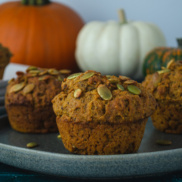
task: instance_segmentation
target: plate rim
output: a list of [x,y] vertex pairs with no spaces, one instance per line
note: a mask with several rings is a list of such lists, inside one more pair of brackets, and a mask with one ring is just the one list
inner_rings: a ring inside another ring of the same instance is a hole
[[26,153],[26,152],[30,153],[29,152],[40,154],[47,155],[53,155],[57,157],[59,156],[64,157],[65,155],[70,157],[68,158],[76,158],[72,156],[77,156],[78,159],[90,159],[94,158],[95,159],[99,158],[103,158],[104,161],[106,157],[107,158],[111,158],[109,157],[117,158],[121,158],[121,156],[124,157],[124,156],[129,157],[134,156],[132,157],[141,156],[145,156],[143,155],[149,156],[147,155],[151,156],[151,154],[157,155],[155,154],[163,155],[168,154],[172,152],[172,153],[181,152],[181,156],[182,154],[182,148],[172,149],[171,149],[160,151],[147,152],[139,153],[135,152],[137,153],[120,154],[102,155],[88,155],[70,154],[54,153],[46,151],[35,150],[33,149],[26,148],[15,146],[7,145],[9,144],[0,143],[0,148],[6,148],[19,150]]
[[[135,176],[155,175],[167,172],[174,172],[182,169],[182,148],[159,151],[139,153],[129,154],[103,155],[85,155],[69,154],[65,154],[53,153],[45,151],[40,151],[32,149],[27,149],[22,147],[12,146],[6,144],[0,143],[0,147],[1,151],[0,160],[3,163],[11,165],[15,167],[22,168],[28,170],[37,172],[50,175],[66,177],[87,178],[119,178]],[[165,161],[161,167],[157,168],[158,161]],[[145,165],[139,165],[136,161],[134,165],[130,163],[133,159]],[[49,165],[51,161],[55,161],[50,168],[44,167]],[[120,164],[120,162],[124,162],[124,165]],[[35,167],[35,162],[36,161],[37,167]],[[30,162],[34,158],[34,162]],[[103,169],[100,172],[100,167]],[[125,170],[130,168],[130,171]],[[107,166],[109,162],[110,166]],[[157,166],[152,168],[151,166]],[[15,159],[11,160],[10,158]],[[178,159],[181,158],[181,160]],[[106,172],[103,171],[106,170]]]
[[[1,153],[0,158],[0,162],[19,168],[44,174],[62,177],[81,178],[119,178],[138,177],[173,172],[182,170],[182,148],[164,150],[160,151],[147,152],[139,153],[124,154],[106,155],[89,155],[67,154],[37,150],[33,148],[32,149],[11,145],[4,143],[0,143],[0,149]],[[0,119],[7,118],[7,114],[3,115],[0,115]],[[5,125],[4,126],[10,127],[11,126]],[[159,168],[159,162],[161,166]]]

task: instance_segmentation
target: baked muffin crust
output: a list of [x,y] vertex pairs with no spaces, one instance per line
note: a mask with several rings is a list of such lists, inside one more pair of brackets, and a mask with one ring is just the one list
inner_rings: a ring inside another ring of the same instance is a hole
[[147,75],[142,85],[148,89],[154,96],[157,102],[157,108],[156,110],[151,117],[152,119],[153,124],[155,128],[163,132],[170,133],[178,134],[182,133],[182,104],[181,106],[182,98],[182,61],[180,61],[174,62],[172,59],[168,64],[167,68],[163,68],[162,70],[150,75]]
[[55,132],[57,131],[56,118],[52,108],[52,104],[51,101],[55,95],[61,91],[61,82],[64,77],[61,73],[56,70],[52,69],[46,69],[31,67],[29,67],[26,73],[20,71],[16,73],[18,78],[10,80],[6,90],[5,101],[5,105],[7,112],[10,124],[11,124],[12,128],[20,132],[29,133],[40,133]]
[[79,154],[87,154],[92,155],[97,154],[101,155],[106,154],[115,154],[136,152],[140,145],[144,133],[145,125],[149,117],[155,109],[156,103],[154,97],[142,87],[142,85],[131,79],[123,76],[118,77],[114,76],[104,76],[97,72],[90,70],[84,73],[79,73],[64,79],[62,83],[62,89],[60,93],[53,98],[52,102],[54,111],[57,116],[56,121],[64,146],[71,152]]
[[171,63],[169,68],[165,68],[162,70],[153,74],[147,75],[143,83],[141,84],[145,87],[153,94],[155,98],[159,100],[172,101],[181,101],[182,99],[182,61],[180,61]]
[[[149,117],[155,108],[155,101],[154,97],[143,88],[142,85],[128,78],[121,76],[119,78],[115,76],[111,76],[109,79],[105,76],[102,76],[99,72],[94,72],[94,75],[86,80],[80,81],[81,77],[85,74],[94,71],[88,71],[85,73],[83,73],[74,79],[66,79],[62,84],[62,89],[61,93],[56,96],[53,100],[53,105],[54,111],[57,116],[64,117],[66,118],[67,122],[82,123],[92,122],[93,123],[119,123],[132,122]],[[101,98],[97,91],[98,86],[102,84],[106,86],[112,93],[112,100],[105,100]],[[139,95],[130,93],[127,87],[130,85],[134,85],[142,91]],[[80,88],[82,92],[79,98],[74,98],[74,91]],[[123,85],[124,89],[123,91],[117,88],[117,84]]]

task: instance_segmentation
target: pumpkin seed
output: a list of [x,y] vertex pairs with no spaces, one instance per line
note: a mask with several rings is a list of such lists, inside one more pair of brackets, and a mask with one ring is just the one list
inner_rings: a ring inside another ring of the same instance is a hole
[[70,74],[71,72],[72,71],[67,69],[63,69],[58,71],[62,74]]
[[167,64],[166,68],[169,69],[170,69],[171,65],[176,61],[173,59],[171,59]]
[[162,70],[166,69],[167,68],[162,66],[161,69]]
[[64,79],[60,76],[58,76],[57,80],[58,78],[58,81],[63,81]]
[[48,70],[44,70],[40,72],[39,75],[40,76],[44,75],[48,73]]
[[16,92],[17,92],[23,89],[25,85],[25,82],[21,82],[21,83],[16,84],[11,87],[9,93]]
[[57,138],[60,139],[61,137],[60,133],[58,136],[57,134]]
[[27,73],[26,76],[29,77],[36,77],[37,75],[37,73]]
[[29,83],[31,84],[26,85],[23,90],[24,95],[25,94],[29,94],[28,93],[32,92],[35,86],[33,83]]
[[156,71],[160,74],[164,74],[162,73],[170,72],[170,69],[169,69],[165,68],[167,69]]
[[76,78],[80,75],[82,74],[80,73],[75,73],[70,75],[66,78],[68,79],[72,79]]
[[74,96],[75,98],[79,98],[81,96],[82,92],[82,90],[80,89],[76,89],[74,92]]
[[59,73],[59,71],[55,69],[49,69],[48,72],[49,74],[54,75],[58,75]]
[[28,78],[26,77],[24,77],[24,83],[26,84],[28,80]]
[[40,79],[38,80],[43,81],[47,80],[52,77],[49,75],[44,75],[38,78]]
[[31,74],[35,74],[36,75],[40,73],[40,70],[30,70],[29,73]]
[[157,140],[156,143],[160,145],[171,145],[172,143],[172,141],[168,140],[164,140],[160,139],[162,140]]
[[133,85],[128,85],[127,88],[129,92],[133,94],[138,95],[142,92],[141,91],[137,86]]
[[28,142],[26,146],[29,148],[33,148],[38,146],[39,145],[35,142],[30,142],[29,144]]
[[112,75],[107,75],[105,76],[109,79],[111,76]]
[[110,78],[108,79],[110,83],[115,84],[119,82],[119,81],[115,79]]
[[127,80],[123,83],[130,85],[128,84],[133,84],[137,82],[133,80]]
[[120,84],[117,84],[117,88],[120,90],[124,91],[124,87]]
[[125,76],[120,76],[122,75],[119,76],[120,80],[125,81],[131,79]]
[[96,73],[93,72],[89,72],[85,74],[80,78],[81,81],[86,80],[91,77]]
[[112,94],[110,90],[104,85],[102,85],[102,84],[98,86],[97,91],[101,98],[105,100],[110,100],[112,98]]
[[37,70],[38,68],[34,66],[29,66],[26,71],[29,72],[31,70]]

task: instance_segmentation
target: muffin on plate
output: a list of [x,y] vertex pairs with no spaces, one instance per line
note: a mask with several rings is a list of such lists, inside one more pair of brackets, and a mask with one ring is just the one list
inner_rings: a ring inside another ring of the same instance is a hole
[[166,68],[161,68],[163,69],[150,75],[147,75],[142,85],[148,89],[154,96],[156,100],[157,104],[157,108],[156,110],[151,117],[154,127],[159,130],[166,133],[171,133],[178,134],[182,133],[182,61],[177,61],[171,60],[168,64]]
[[5,99],[5,105],[8,116],[9,121],[12,128],[17,131],[25,133],[43,133],[54,132],[58,131],[56,123],[56,117],[53,111],[51,101],[55,95],[61,91],[61,83],[64,77],[60,72],[54,69],[43,69],[31,66],[27,69],[26,73],[22,72],[17,72],[17,78],[10,80],[6,90]]
[[56,121],[63,143],[66,149],[73,153],[82,154],[92,154],[90,155],[99,154],[99,155],[106,154],[111,154],[132,153],[137,151],[139,147],[144,134],[145,126],[149,116],[152,114],[156,106],[156,103],[154,98],[142,85],[127,77],[123,76],[115,77],[117,76],[103,76],[98,72],[90,70],[83,73],[76,73],[69,76],[62,81],[62,89],[60,93],[53,98],[52,102],[54,111],[57,116]]

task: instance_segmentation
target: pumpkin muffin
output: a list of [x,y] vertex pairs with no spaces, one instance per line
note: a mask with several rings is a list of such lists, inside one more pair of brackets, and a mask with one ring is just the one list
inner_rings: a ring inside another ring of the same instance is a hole
[[154,96],[157,102],[157,108],[153,115],[151,116],[154,127],[159,130],[166,133],[171,133],[178,134],[182,133],[182,79],[182,61],[177,61],[171,60],[167,65],[167,67],[153,74],[147,75],[142,85],[148,89]]
[[56,123],[56,117],[53,111],[51,101],[55,95],[61,91],[61,83],[64,77],[60,72],[54,69],[42,69],[34,67],[29,67],[26,72],[27,73],[21,72],[17,72],[17,78],[10,80],[6,90],[5,99],[5,105],[11,127],[15,130],[25,133],[43,133],[54,132],[58,131]]
[[90,70],[83,73],[79,73],[73,74],[64,79],[62,83],[62,91],[52,100],[54,112],[57,116],[56,121],[63,143],[66,149],[73,153],[82,154],[88,154],[92,155],[97,154],[101,155],[106,154],[111,154],[132,153],[137,151],[143,137],[145,126],[149,116],[152,114],[156,106],[156,103],[154,98],[142,85],[127,77],[123,76],[115,77],[117,76],[103,76],[98,72]]

